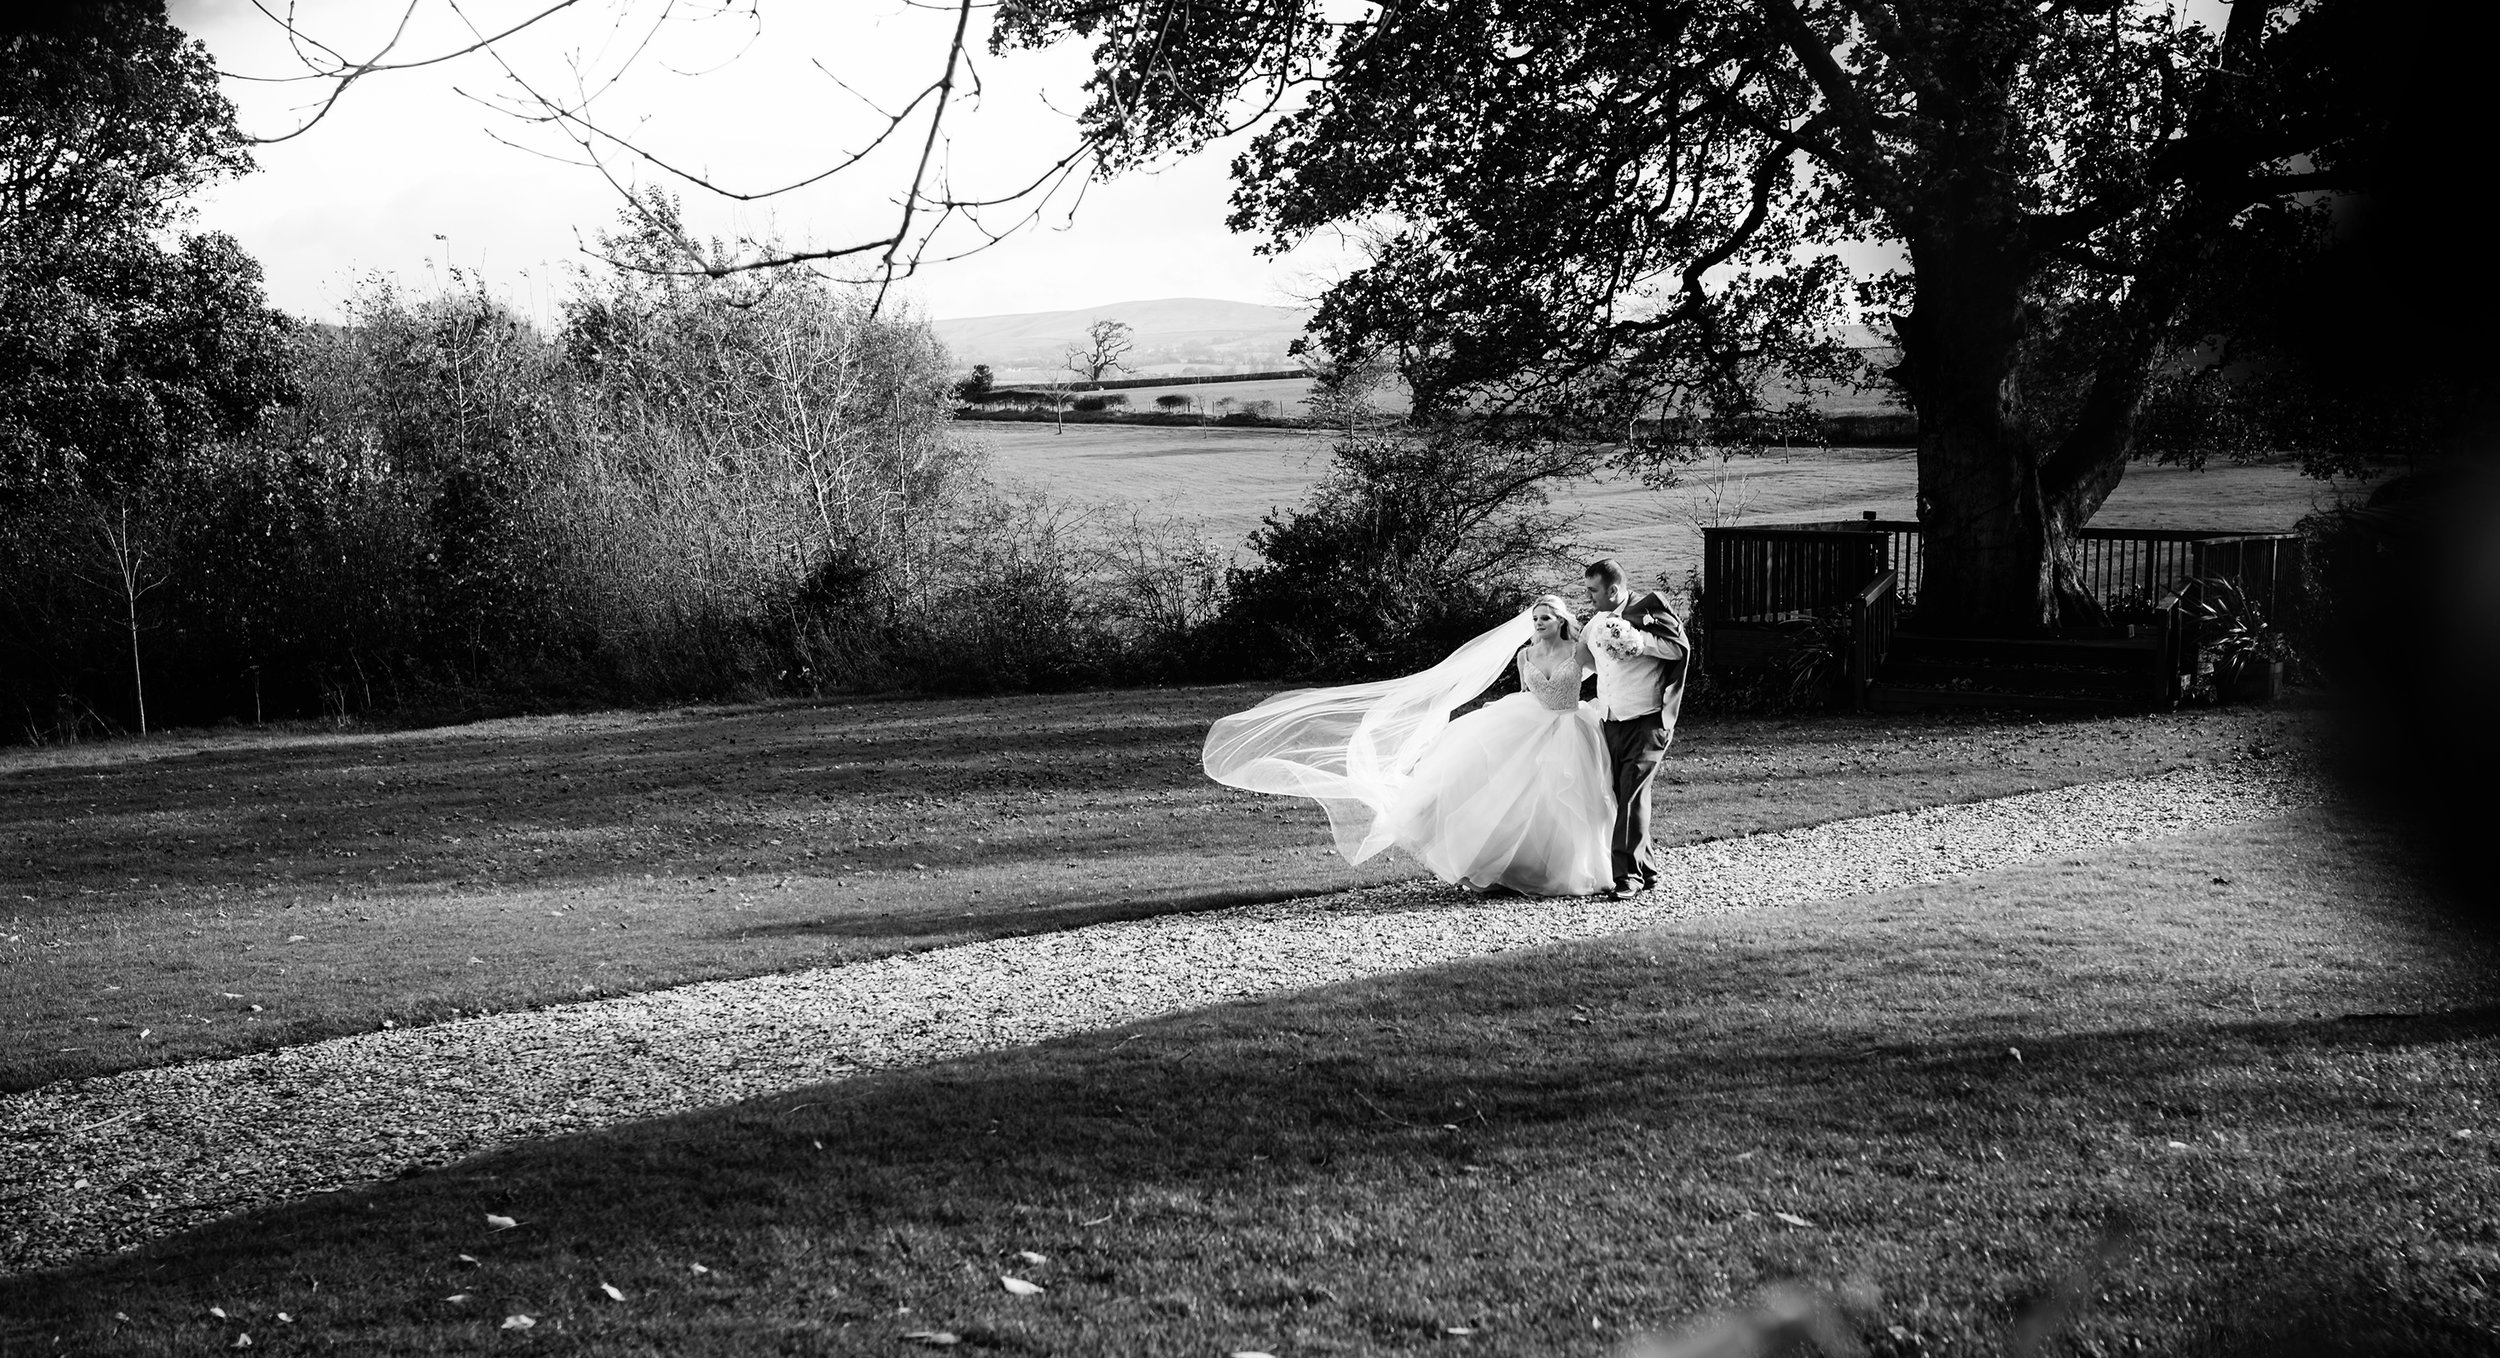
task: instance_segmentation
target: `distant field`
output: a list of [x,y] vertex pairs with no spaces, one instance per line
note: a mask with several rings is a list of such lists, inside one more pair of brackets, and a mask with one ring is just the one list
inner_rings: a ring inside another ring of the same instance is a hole
[[[1281,408],[1278,413],[1288,417],[1306,414],[1313,381],[1306,376],[1258,381],[1231,382],[1175,381],[1170,384],[1120,389],[1117,394],[1128,396],[1128,409],[1153,410],[1156,398],[1175,394],[1191,397],[1202,412],[1218,413],[1216,403],[1228,398],[1236,402],[1275,401]],[[1899,405],[1881,392],[1829,389],[1809,394],[1785,389],[1771,393],[1769,398],[1774,405],[1803,397],[1824,413],[1856,415],[1898,411]],[[1383,414],[1402,415],[1409,409],[1409,396],[1402,385],[1392,385],[1374,396],[1373,406]]]
[[[1126,396],[1131,410],[1154,410],[1157,397],[1176,394],[1189,397],[1197,403],[1196,408],[1211,415],[1219,412],[1216,403],[1228,399],[1236,403],[1271,401],[1280,404],[1279,415],[1298,416],[1307,413],[1307,401],[1312,384],[1310,378],[1288,378],[1256,381],[1175,383],[1167,386],[1124,388],[1112,394]],[[1387,394],[1375,403],[1384,414],[1404,414],[1407,404],[1403,391]]]
[[[1210,539],[1237,547],[1270,508],[1296,505],[1327,465],[1330,438],[1316,431],[1071,425],[1061,434],[1044,425],[983,424],[967,432],[991,450],[997,475],[1075,498],[1124,500],[1203,521]],[[1869,509],[1886,518],[1915,517],[1915,453],[1905,449],[1829,449],[1686,468],[1680,485],[1659,491],[1625,476],[1577,483],[1556,503],[1581,515],[1578,537],[1588,548],[1621,556],[1638,576],[1678,583],[1699,564],[1700,525],[1720,521],[1757,523],[1852,517]],[[2095,521],[2103,526],[2281,530],[2338,495],[2343,485],[2310,481],[2290,465],[2220,466],[2201,472],[2137,463]]]

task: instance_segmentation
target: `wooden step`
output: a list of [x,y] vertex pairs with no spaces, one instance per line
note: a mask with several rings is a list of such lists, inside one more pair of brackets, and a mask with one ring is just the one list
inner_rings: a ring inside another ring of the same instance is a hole
[[2091,697],[1969,689],[1932,688],[1879,682],[1869,685],[1867,707],[1873,711],[1903,712],[1948,708],[2013,710],[2085,715],[2112,715],[2142,712],[2154,705],[2149,702],[2108,697]]
[[1959,687],[2027,693],[2070,693],[2085,696],[2106,696],[2127,699],[2149,699],[2157,690],[2150,671],[2139,668],[2114,669],[2090,666],[2039,665],[1901,658],[1888,658],[1876,676],[1879,681],[1902,686],[1927,687]]

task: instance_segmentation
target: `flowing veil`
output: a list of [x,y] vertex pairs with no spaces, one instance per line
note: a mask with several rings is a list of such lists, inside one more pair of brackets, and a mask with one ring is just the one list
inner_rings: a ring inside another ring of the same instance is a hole
[[1383,817],[1421,756],[1449,721],[1452,710],[1475,697],[1498,678],[1531,634],[1532,607],[1472,639],[1429,669],[1403,678],[1280,693],[1249,710],[1218,719],[1204,743],[1203,769],[1215,782],[1252,791],[1318,800],[1330,818],[1337,848],[1351,862],[1362,862],[1390,844]]

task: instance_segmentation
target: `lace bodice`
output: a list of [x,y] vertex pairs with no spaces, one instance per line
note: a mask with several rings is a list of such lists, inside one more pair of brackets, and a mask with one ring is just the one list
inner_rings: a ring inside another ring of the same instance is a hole
[[1543,708],[1556,711],[1573,710],[1579,703],[1583,671],[1576,654],[1568,654],[1553,663],[1550,673],[1536,658],[1532,650],[1523,649],[1517,661],[1523,689],[1534,697]]

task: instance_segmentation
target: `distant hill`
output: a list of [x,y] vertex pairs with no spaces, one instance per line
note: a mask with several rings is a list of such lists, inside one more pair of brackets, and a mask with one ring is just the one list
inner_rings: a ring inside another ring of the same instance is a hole
[[1310,310],[1204,298],[1166,298],[1112,303],[1084,309],[934,320],[932,327],[949,348],[954,368],[965,371],[978,362],[990,365],[1000,381],[1044,380],[1061,375],[1066,348],[1081,341],[1093,320],[1109,318],[1129,323],[1138,346],[1125,360],[1137,375],[1185,376],[1287,368],[1295,365],[1286,348],[1303,332]]

